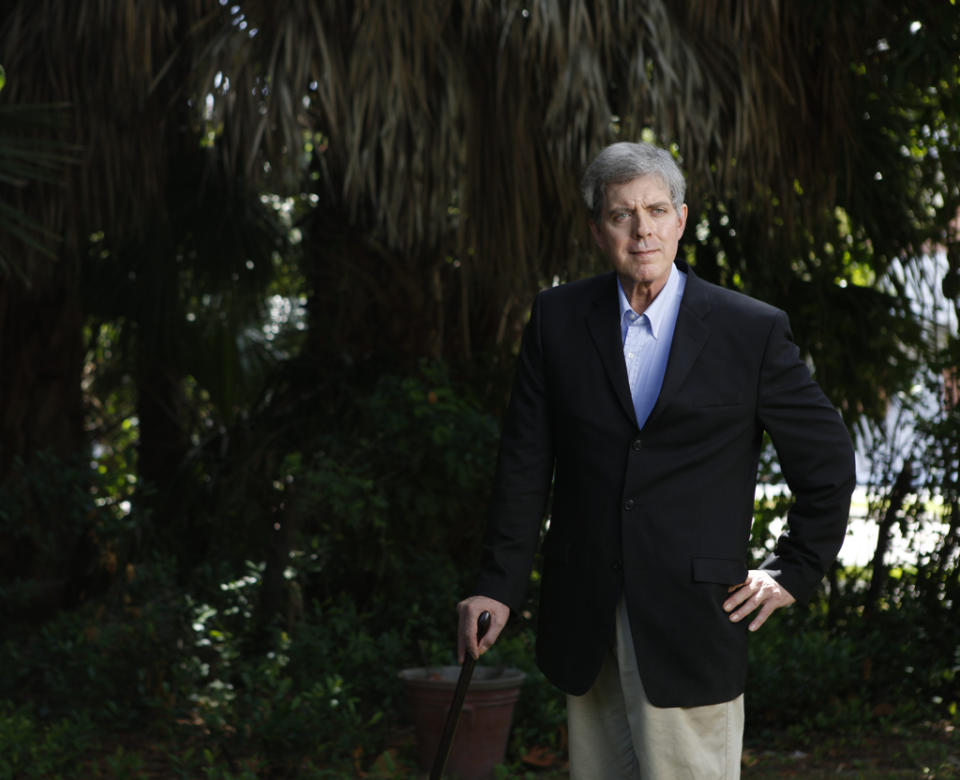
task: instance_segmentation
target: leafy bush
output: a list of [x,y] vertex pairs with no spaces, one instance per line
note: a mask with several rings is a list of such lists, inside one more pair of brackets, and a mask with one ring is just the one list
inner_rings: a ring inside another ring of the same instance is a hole
[[[378,593],[412,593],[420,599],[439,592],[432,571],[439,565],[446,580],[451,572],[459,572],[462,586],[475,567],[498,438],[497,421],[455,388],[440,366],[424,363],[418,376],[383,376],[369,394],[345,401],[330,431],[323,433],[293,478],[304,518],[305,548],[315,555],[314,575],[309,584],[311,593],[323,598],[346,590],[361,602]],[[463,592],[457,587],[450,596]]]
[[70,776],[70,771],[90,747],[94,739],[94,728],[81,712],[77,718],[64,718],[53,721],[38,719],[29,707],[2,700],[0,704],[0,777],[51,780],[62,777]]
[[37,628],[23,626],[0,646],[0,698],[42,703],[43,713],[58,716],[79,709],[135,723],[141,711],[152,706],[155,699],[166,697],[171,680],[169,672],[179,651],[188,614],[164,575],[150,574],[150,566],[129,569],[129,576],[142,582],[129,583],[98,602],[91,601],[72,611],[63,611]]
[[792,614],[788,611],[777,614],[749,639],[749,672],[746,694],[748,728],[759,729],[772,726],[781,727],[800,722],[826,709],[831,702],[859,694],[863,665],[862,649],[852,636],[831,633],[802,614]]
[[[750,637],[747,693],[748,737],[774,729],[813,734],[825,730],[864,728],[893,720],[905,723],[943,719],[956,721],[960,702],[960,625],[949,617],[950,605],[943,605],[937,614],[920,601],[901,601],[896,609],[884,609],[870,621],[863,620],[856,598],[843,599],[830,615],[823,600],[777,613],[760,631]],[[856,582],[847,582],[847,588],[857,592]]]
[[99,476],[87,463],[65,460],[47,453],[34,453],[30,463],[17,458],[0,489],[0,612],[18,619],[42,609],[48,611],[74,599],[77,594],[71,591],[88,584],[98,568],[98,553],[94,545],[103,523],[113,524],[111,516],[95,504],[92,490]]

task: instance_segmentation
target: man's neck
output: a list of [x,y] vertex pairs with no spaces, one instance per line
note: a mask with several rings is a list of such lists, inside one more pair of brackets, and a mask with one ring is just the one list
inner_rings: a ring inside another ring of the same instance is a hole
[[666,280],[651,282],[644,284],[631,279],[620,276],[620,283],[629,304],[633,311],[640,315],[648,308],[666,285]]

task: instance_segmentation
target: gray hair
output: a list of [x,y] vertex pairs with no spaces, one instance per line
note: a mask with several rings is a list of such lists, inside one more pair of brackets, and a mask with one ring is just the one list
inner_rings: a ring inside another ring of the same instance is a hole
[[669,151],[647,143],[619,142],[605,147],[588,166],[581,183],[581,191],[592,221],[598,224],[601,219],[607,184],[621,183],[645,176],[652,175],[658,176],[669,190],[673,206],[679,213],[685,197],[685,182],[683,174]]

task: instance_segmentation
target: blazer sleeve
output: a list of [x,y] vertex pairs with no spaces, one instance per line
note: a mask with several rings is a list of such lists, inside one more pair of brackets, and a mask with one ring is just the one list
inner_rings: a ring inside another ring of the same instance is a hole
[[799,601],[807,601],[842,547],[849,515],[850,497],[855,485],[854,451],[849,434],[838,413],[812,378],[793,340],[787,316],[779,310],[768,336],[758,394],[758,415],[776,448],[781,469],[794,498],[787,519],[787,528],[777,541],[774,551],[762,565]]
[[520,610],[525,600],[530,574],[550,491],[554,465],[554,449],[546,384],[541,295],[534,302],[530,318],[523,335],[511,397],[504,420],[495,475],[481,557],[481,568],[475,592],[508,604],[514,612]]

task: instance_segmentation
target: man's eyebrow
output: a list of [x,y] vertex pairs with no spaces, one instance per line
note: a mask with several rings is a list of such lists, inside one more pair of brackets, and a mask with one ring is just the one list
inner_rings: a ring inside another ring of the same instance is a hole
[[[611,204],[609,208],[609,213],[626,210],[627,211],[631,211],[635,210],[633,205],[629,204]],[[642,206],[643,209],[665,208],[670,205],[670,201],[658,201]]]

